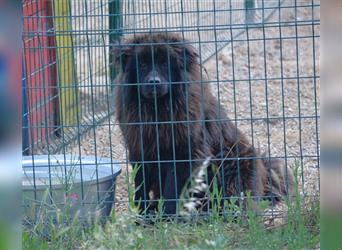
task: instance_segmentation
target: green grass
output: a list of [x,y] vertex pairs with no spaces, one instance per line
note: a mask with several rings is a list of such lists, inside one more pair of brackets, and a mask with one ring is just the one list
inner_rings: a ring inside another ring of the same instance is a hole
[[[252,209],[248,208],[246,212],[240,211],[240,214],[247,214],[233,221],[216,215],[220,209],[215,209],[212,215],[204,219],[199,219],[194,222],[164,222],[157,219],[154,225],[137,225],[136,221],[138,217],[136,210],[132,204],[130,211],[124,214],[117,215],[113,214],[112,218],[104,224],[96,223],[89,227],[83,229],[76,220],[72,220],[68,225],[49,223],[45,225],[38,225],[34,228],[23,230],[23,249],[314,249],[319,243],[319,199],[303,199],[298,190],[298,181],[297,181],[294,201],[288,203],[288,218],[286,222],[279,226],[267,229],[262,221],[263,217],[255,215]],[[131,187],[129,199],[132,203],[133,192]],[[127,176],[127,181],[132,188],[132,184]],[[216,197],[220,195],[216,189]],[[247,201],[251,198],[247,195]]]

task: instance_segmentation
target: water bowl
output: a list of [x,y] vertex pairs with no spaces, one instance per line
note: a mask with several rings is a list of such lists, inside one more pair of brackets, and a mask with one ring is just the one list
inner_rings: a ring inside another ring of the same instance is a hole
[[109,158],[81,157],[66,155],[35,155],[33,156],[24,156],[22,162],[22,182],[24,217],[26,221],[30,223],[39,220],[46,220],[47,216],[51,216],[55,220],[61,218],[78,218],[82,220],[86,220],[93,219],[97,217],[102,218],[110,215],[112,208],[114,208],[115,198],[116,179],[121,171],[121,167]]

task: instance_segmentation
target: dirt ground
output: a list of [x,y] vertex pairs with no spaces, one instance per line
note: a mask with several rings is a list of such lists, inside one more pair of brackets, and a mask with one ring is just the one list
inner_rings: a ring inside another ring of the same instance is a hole
[[[237,126],[248,135],[252,143],[262,151],[268,152],[273,157],[285,158],[288,165],[292,167],[296,159],[300,161],[302,173],[301,180],[301,189],[304,194],[316,194],[319,187],[319,125],[320,105],[319,97],[320,85],[319,60],[320,56],[319,45],[319,25],[313,25],[312,19],[319,20],[319,8],[306,7],[297,8],[297,14],[292,7],[282,13],[280,28],[277,18],[269,20],[264,28],[243,28],[246,31],[205,62],[204,66],[207,70],[214,94],[220,97],[220,103],[228,112],[229,117],[236,120]],[[120,163],[122,167],[122,172],[117,181],[116,204],[116,211],[122,211],[127,209],[127,187],[124,176],[129,172],[130,167],[127,161],[127,155],[118,126],[113,116],[112,116],[83,136],[80,145],[75,145],[68,149],[68,153],[87,155],[97,155],[97,157],[111,157]],[[312,1],[300,1],[304,6]]]

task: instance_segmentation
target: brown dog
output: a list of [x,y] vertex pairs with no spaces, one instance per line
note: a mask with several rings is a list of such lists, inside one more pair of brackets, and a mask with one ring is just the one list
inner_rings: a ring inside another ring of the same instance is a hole
[[123,40],[114,50],[116,58],[115,62],[120,72],[115,81],[116,118],[119,122],[129,153],[129,159],[133,166],[139,166],[135,180],[137,190],[135,194],[136,201],[141,201],[140,206],[141,210],[147,209],[154,209],[150,202],[150,192],[156,199],[163,197],[165,201],[165,214],[173,214],[177,213],[177,201],[190,176],[194,169],[198,168],[207,157],[212,157],[212,163],[219,167],[217,173],[208,167],[208,183],[216,176],[226,198],[233,196],[240,196],[241,192],[250,191],[252,196],[278,200],[284,195],[288,195],[292,189],[293,179],[292,172],[279,162],[275,160],[269,162],[250,144],[246,138],[226,116],[224,110],[218,111],[218,102],[211,92],[208,86],[201,77],[201,68],[198,61],[198,55],[192,46],[176,34],[158,33],[160,34],[144,34]]

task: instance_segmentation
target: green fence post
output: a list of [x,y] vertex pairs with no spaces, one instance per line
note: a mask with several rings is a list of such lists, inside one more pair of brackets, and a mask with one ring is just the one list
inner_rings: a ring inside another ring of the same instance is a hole
[[117,73],[113,64],[113,57],[114,57],[111,52],[113,45],[114,44],[119,40],[122,34],[123,19],[122,14],[122,4],[121,0],[113,0],[109,2],[109,45],[110,53],[109,58],[111,86],[113,87],[113,82],[115,78]]
[[255,21],[256,9],[256,0],[245,0],[245,5],[246,15],[245,20],[246,24],[253,24]]

